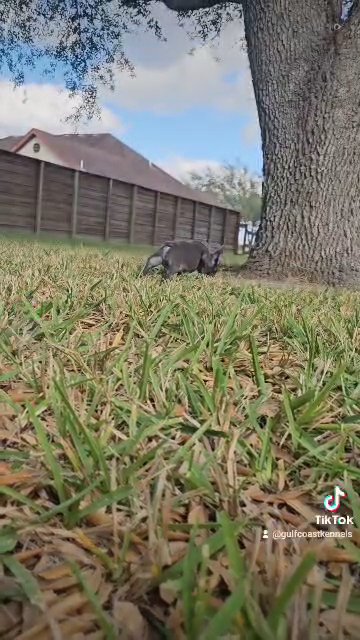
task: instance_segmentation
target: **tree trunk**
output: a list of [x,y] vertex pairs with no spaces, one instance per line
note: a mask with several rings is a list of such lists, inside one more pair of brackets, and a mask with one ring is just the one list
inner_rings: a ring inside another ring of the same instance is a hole
[[341,9],[335,0],[244,0],[245,32],[261,131],[264,161],[263,212],[255,247],[250,254],[245,272],[255,276],[275,278],[294,277],[334,285],[360,285],[360,35],[358,11],[340,30],[333,30]]

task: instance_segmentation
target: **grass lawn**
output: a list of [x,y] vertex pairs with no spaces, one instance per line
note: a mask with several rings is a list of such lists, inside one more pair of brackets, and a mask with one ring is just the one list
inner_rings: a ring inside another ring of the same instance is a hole
[[[315,640],[319,638],[360,638],[360,465],[360,295],[251,286],[223,272],[214,278],[192,275],[164,283],[159,276],[138,277],[145,252],[80,246],[5,238],[0,241],[0,526],[0,640],[84,639],[264,640]],[[332,525],[316,526],[316,515],[325,515],[323,500],[339,484],[348,491],[339,514],[353,516],[352,537],[285,537],[287,531],[346,530]],[[283,539],[271,538],[275,529]]]

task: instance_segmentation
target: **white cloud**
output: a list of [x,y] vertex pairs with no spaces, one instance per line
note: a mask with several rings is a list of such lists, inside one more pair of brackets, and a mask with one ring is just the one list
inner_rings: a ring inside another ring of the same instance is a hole
[[221,174],[221,163],[213,160],[199,159],[193,160],[180,157],[175,157],[155,163],[177,179],[182,180],[188,178],[191,172],[197,172],[201,173],[209,167],[216,172],[218,169]]
[[[126,73],[115,73],[116,80],[114,94],[102,89],[105,99],[125,108],[167,115],[175,114],[194,107],[211,107],[223,110],[229,110],[255,117],[256,107],[247,54],[241,43],[242,25],[237,22],[231,23],[225,27],[216,45],[200,46],[200,42],[192,41],[177,24],[175,15],[165,10],[160,17],[161,24],[165,21],[167,42],[158,41],[153,34],[144,34],[144,38],[136,39],[130,35],[125,41],[125,46],[130,58],[134,60],[136,77],[132,78]],[[193,55],[188,55],[191,47],[195,47]],[[231,82],[226,80],[231,76]]]
[[241,68],[240,63],[235,78],[231,83],[226,82],[226,77],[229,72],[224,70],[223,66],[215,60],[210,50],[204,47],[195,51],[192,56],[185,54],[168,67],[155,68],[138,65],[136,69],[136,78],[123,74],[117,77],[115,94],[107,95],[107,99],[116,104],[128,109],[151,112],[163,115],[172,115],[194,107],[209,107],[246,114],[255,114],[255,105],[250,84],[249,72],[246,67]]
[[[189,178],[191,173],[194,172],[202,174],[209,168],[221,178],[224,174],[224,163],[209,159],[189,159],[182,157],[173,157],[157,162],[156,164],[176,178],[183,181]],[[253,175],[251,177],[257,187],[259,194],[261,194],[262,181],[260,177]],[[243,175],[243,170],[239,167],[238,171],[239,175]]]
[[[34,127],[53,133],[62,133],[69,132],[70,126],[64,122],[65,117],[72,113],[76,105],[76,100],[70,100],[66,91],[61,91],[60,87],[54,85],[30,83],[15,89],[10,81],[0,81],[0,136],[4,137],[8,135],[22,134]],[[79,127],[79,132],[84,132],[88,130],[94,133],[107,132],[112,131],[118,135],[124,133],[125,127],[118,117],[108,108],[103,107],[101,116],[101,120],[95,119],[90,123],[82,123]]]

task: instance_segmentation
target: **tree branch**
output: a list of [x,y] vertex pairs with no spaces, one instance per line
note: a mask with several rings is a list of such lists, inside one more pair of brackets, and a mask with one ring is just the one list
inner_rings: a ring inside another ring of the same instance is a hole
[[[230,4],[225,0],[162,0],[163,4],[171,10],[178,12],[186,12],[195,11],[201,9],[207,9],[220,4]],[[230,0],[231,3],[236,4],[242,4],[242,0]]]

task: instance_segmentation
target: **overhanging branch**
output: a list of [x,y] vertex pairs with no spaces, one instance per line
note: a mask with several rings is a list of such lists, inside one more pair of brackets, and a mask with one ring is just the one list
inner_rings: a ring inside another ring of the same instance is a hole
[[[179,12],[184,12],[197,11],[195,10],[210,8],[216,5],[223,4],[228,4],[228,2],[221,0],[162,0],[163,4],[168,8],[174,11]],[[230,0],[234,4],[242,4],[242,0]]]

